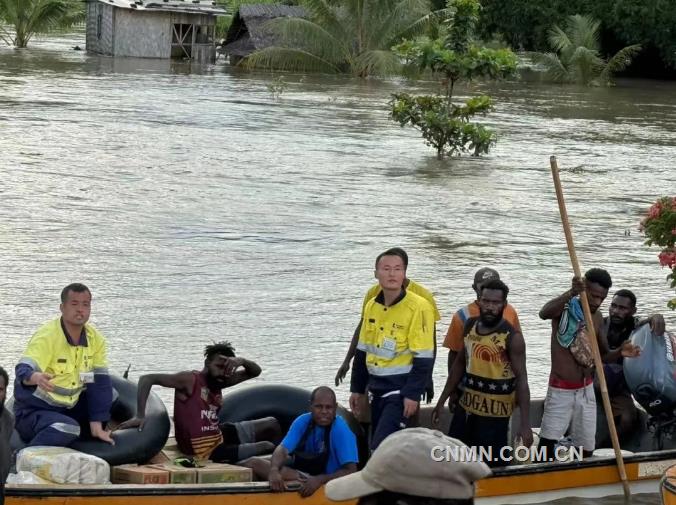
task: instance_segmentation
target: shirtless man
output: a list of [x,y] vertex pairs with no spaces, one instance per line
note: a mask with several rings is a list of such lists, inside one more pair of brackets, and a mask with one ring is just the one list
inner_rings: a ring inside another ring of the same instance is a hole
[[617,350],[609,351],[603,338],[599,338],[603,330],[603,318],[599,309],[613,283],[607,271],[599,268],[593,268],[585,273],[584,279],[573,278],[572,287],[561,295],[546,303],[538,314],[543,320],[552,320],[551,350],[551,368],[548,391],[546,396],[540,434],[540,447],[545,447],[549,459],[553,458],[555,445],[568,431],[574,446],[583,448],[583,456],[590,457],[595,449],[596,423],[596,401],[593,386],[593,367],[588,367],[578,362],[573,355],[570,342],[565,345],[560,342],[565,336],[567,323],[577,324],[572,318],[573,307],[577,307],[578,319],[584,320],[581,310],[578,297],[582,292],[586,291],[601,355],[604,361],[621,356],[628,357],[637,356],[640,350],[629,342],[624,342]]
[[[614,294],[608,310],[609,315],[603,319],[604,329],[599,336],[601,347],[606,347],[611,351],[616,351],[629,339],[633,331],[645,324],[650,324],[652,332],[658,336],[663,335],[665,330],[665,322],[662,314],[654,314],[645,319],[641,319],[635,316],[637,310],[636,297],[632,291],[625,289],[621,289]],[[620,441],[632,433],[638,414],[630,391],[623,374],[623,357],[608,353],[604,360],[604,370],[612,411]],[[597,383],[597,392],[599,387]]]

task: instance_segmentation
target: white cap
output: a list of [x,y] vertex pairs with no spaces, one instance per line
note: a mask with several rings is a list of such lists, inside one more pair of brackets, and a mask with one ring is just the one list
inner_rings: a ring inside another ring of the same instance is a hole
[[466,499],[474,497],[474,482],[491,474],[490,470],[484,462],[448,460],[456,456],[466,454],[463,450],[453,448],[467,447],[462,442],[449,437],[438,431],[425,428],[411,428],[396,432],[386,438],[372,455],[363,470],[328,482],[325,489],[326,496],[331,500],[339,501],[352,499],[386,490],[410,495],[448,499],[452,498]]

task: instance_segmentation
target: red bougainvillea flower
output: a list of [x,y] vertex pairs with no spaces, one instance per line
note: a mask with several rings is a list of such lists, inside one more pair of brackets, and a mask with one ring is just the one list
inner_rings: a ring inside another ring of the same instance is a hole
[[655,219],[659,217],[662,211],[662,206],[660,201],[658,201],[652,205],[649,210],[648,215],[648,219]]
[[672,250],[665,250],[658,255],[659,259],[660,265],[664,267],[673,268],[676,266],[676,251]]

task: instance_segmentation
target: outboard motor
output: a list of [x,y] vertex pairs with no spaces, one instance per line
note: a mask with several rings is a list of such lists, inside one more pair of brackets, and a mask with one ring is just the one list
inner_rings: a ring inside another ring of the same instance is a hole
[[647,427],[658,437],[660,446],[662,434],[671,439],[676,430],[676,337],[668,333],[661,336],[653,335],[649,325],[645,324],[631,334],[631,342],[641,348],[641,355],[635,358],[624,358],[623,365],[625,379],[635,399],[646,411],[650,416]]

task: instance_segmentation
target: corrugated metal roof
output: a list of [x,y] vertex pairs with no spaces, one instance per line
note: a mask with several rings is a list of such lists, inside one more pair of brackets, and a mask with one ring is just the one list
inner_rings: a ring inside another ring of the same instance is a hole
[[177,12],[201,14],[222,15],[227,14],[226,10],[222,7],[218,5],[212,0],[87,0],[90,2],[98,2],[114,6],[119,8],[142,11],[156,11]]

